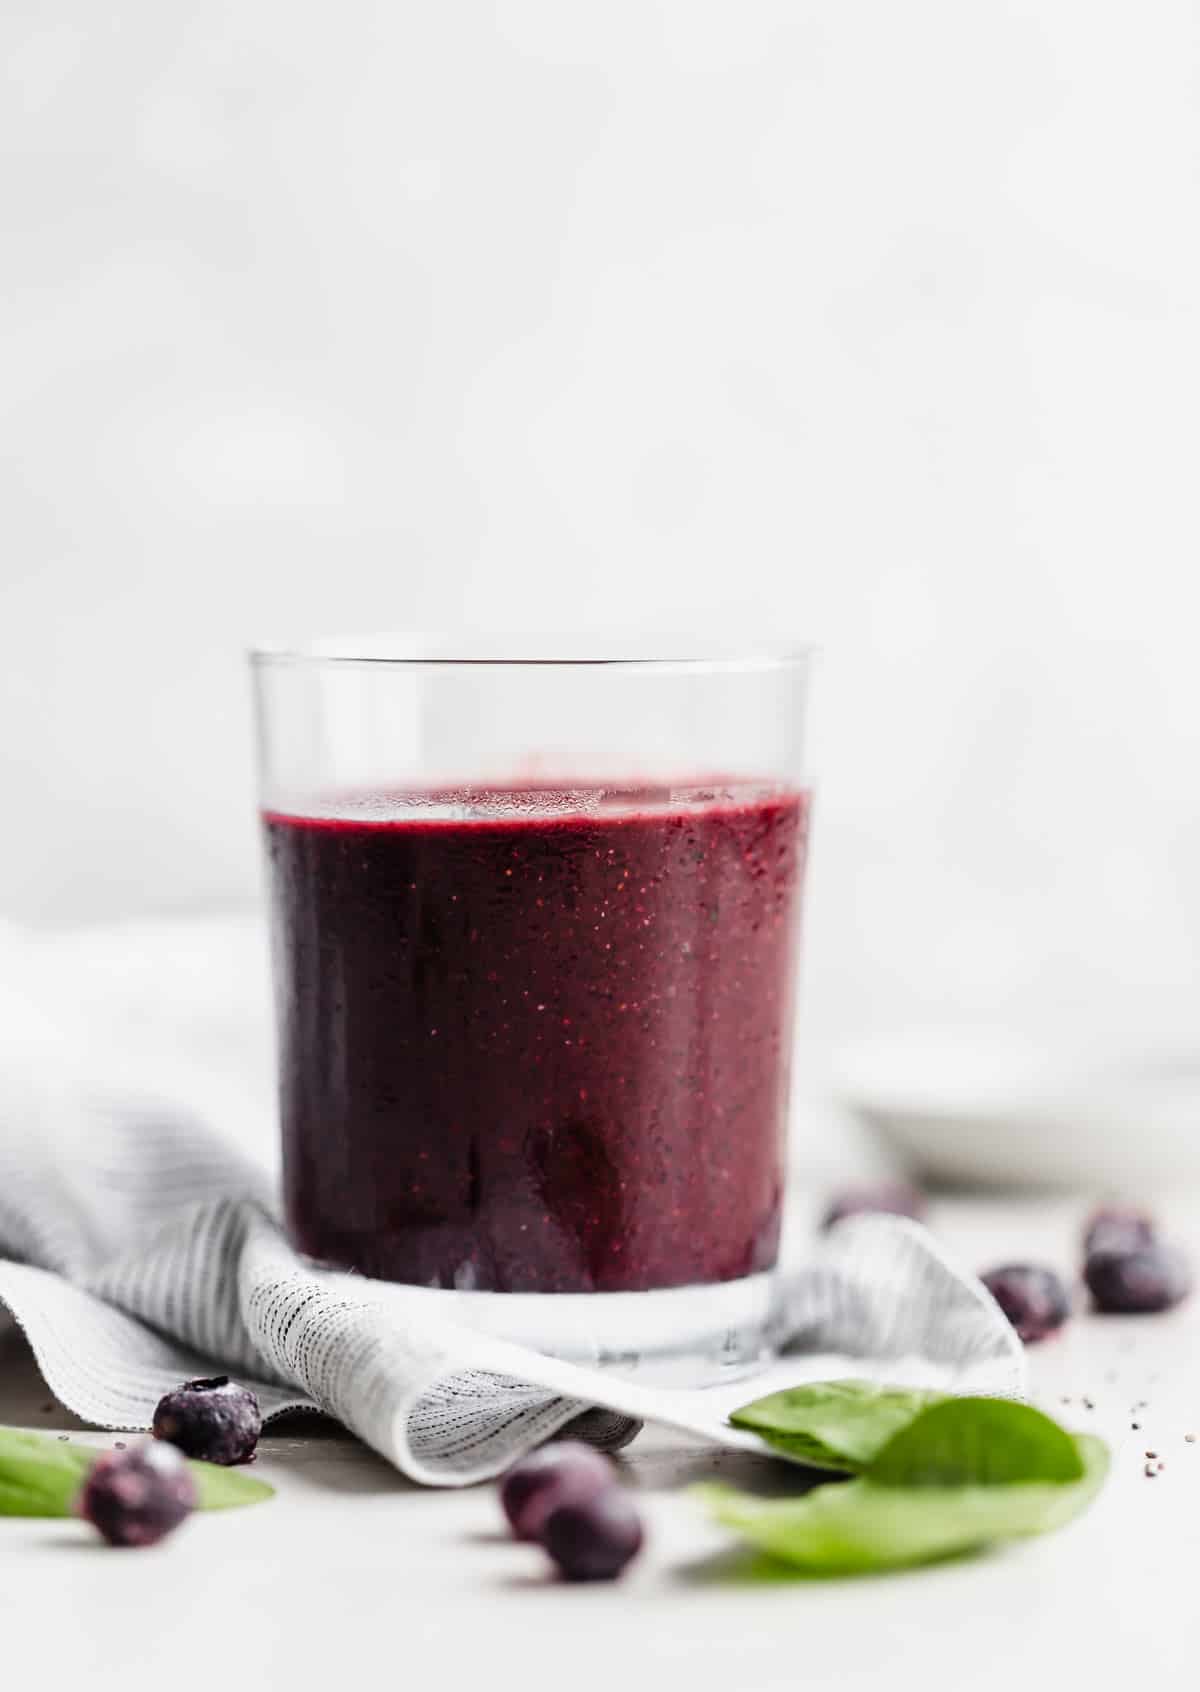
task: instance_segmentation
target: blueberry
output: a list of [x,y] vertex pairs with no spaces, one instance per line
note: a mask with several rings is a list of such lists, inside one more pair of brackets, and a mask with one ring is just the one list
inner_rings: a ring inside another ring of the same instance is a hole
[[1069,1295],[1060,1277],[1052,1270],[1032,1265],[1012,1264],[992,1270],[980,1277],[1024,1343],[1034,1343],[1043,1339],[1063,1325],[1070,1315]]
[[1190,1267],[1183,1253],[1170,1246],[1153,1242],[1133,1250],[1121,1252],[1104,1250],[1093,1252],[1086,1261],[1084,1277],[1097,1310],[1108,1313],[1137,1314],[1166,1310],[1179,1303],[1191,1289]]
[[594,1449],[579,1442],[564,1441],[543,1446],[518,1462],[504,1477],[500,1491],[501,1503],[513,1532],[518,1539],[536,1541],[550,1512],[564,1504],[579,1502],[616,1485],[612,1464]]
[[252,1392],[231,1382],[227,1375],[189,1381],[163,1396],[155,1410],[152,1431],[155,1438],[172,1444],[188,1456],[227,1466],[248,1462],[254,1455],[262,1424],[257,1398]]
[[916,1188],[901,1182],[886,1182],[847,1189],[836,1195],[825,1212],[821,1224],[822,1230],[845,1218],[861,1214],[893,1214],[921,1221],[926,1209],[924,1195]]
[[1086,1224],[1084,1236],[1084,1252],[1087,1257],[1100,1253],[1123,1254],[1155,1244],[1156,1232],[1154,1222],[1146,1212],[1126,1207],[1102,1207],[1093,1213]]
[[611,1580],[617,1577],[643,1545],[643,1530],[639,1516],[628,1494],[621,1487],[612,1486],[584,1500],[562,1504],[546,1517],[542,1532],[542,1543],[566,1579],[573,1581]]
[[142,1547],[154,1544],[172,1532],[196,1505],[195,1483],[183,1457],[171,1447],[147,1440],[128,1450],[112,1450],[98,1458],[87,1475],[78,1503],[79,1514],[92,1523],[110,1545],[126,1547]]

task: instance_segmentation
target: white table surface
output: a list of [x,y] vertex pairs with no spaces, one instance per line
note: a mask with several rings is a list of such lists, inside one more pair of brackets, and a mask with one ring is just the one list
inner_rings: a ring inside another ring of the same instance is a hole
[[[646,1552],[618,1585],[578,1588],[553,1582],[539,1550],[510,1543],[502,1531],[493,1487],[453,1493],[416,1490],[340,1431],[320,1426],[269,1435],[258,1471],[279,1487],[275,1501],[243,1512],[196,1517],[155,1551],[112,1553],[78,1522],[0,1520],[0,1686],[120,1688],[127,1692],[254,1687],[551,1688],[572,1692],[675,1686],[748,1692],[830,1685],[838,1688],[1073,1689],[1194,1687],[1200,1679],[1200,1448],[1183,1437],[1200,1426],[1200,1295],[1192,1305],[1160,1319],[1077,1318],[1063,1337],[1030,1352],[1037,1401],[1073,1425],[1101,1432],[1114,1446],[1114,1474],[1093,1511],[1059,1535],[981,1557],[881,1578],[755,1582],[737,1576],[741,1559],[683,1491],[688,1482],[712,1475],[769,1483],[779,1465],[710,1451],[648,1429],[623,1457],[622,1470],[640,1494],[650,1534]],[[1071,1267],[1080,1206],[1057,1202],[943,1204],[933,1225],[974,1264],[1029,1256]],[[51,1430],[102,1448],[115,1436],[88,1431],[48,1399],[21,1339],[0,1337],[0,1422]],[[1144,1476],[1144,1450],[1157,1450],[1167,1466],[1154,1480]],[[1200,1244],[1184,1213],[1176,1224]]]

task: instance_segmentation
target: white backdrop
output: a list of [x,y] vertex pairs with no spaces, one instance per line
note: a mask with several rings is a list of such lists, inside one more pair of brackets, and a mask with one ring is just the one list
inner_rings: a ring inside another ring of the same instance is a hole
[[4,189],[0,409],[0,914],[53,923],[247,901],[258,889],[241,648],[250,637],[389,627],[727,626],[788,631],[826,646],[817,729],[821,782],[806,988],[810,1016],[833,1036],[946,1008],[1032,1012],[1066,1003],[1106,1021],[1200,1016],[1200,665],[1196,664],[1200,239],[1200,25],[1190,0],[1133,8],[1100,0],[810,0],[501,0],[501,4],[260,0],[186,8],[175,0],[8,0],[0,17]]

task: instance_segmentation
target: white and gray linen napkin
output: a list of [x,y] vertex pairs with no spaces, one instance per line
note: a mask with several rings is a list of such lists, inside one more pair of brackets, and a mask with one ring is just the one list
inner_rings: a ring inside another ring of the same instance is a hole
[[60,1036],[30,1038],[28,1026],[0,1030],[0,1303],[23,1329],[49,1388],[85,1421],[111,1429],[146,1428],[161,1393],[185,1378],[225,1371],[255,1387],[268,1417],[297,1407],[333,1415],[415,1482],[451,1487],[493,1477],[525,1451],[566,1428],[602,1446],[617,1447],[648,1420],[736,1449],[761,1449],[754,1438],[724,1425],[730,1407],[783,1384],[849,1374],[1009,1395],[1024,1393],[1024,1353],[1013,1331],[978,1280],[955,1269],[926,1230],[904,1219],[868,1217],[844,1221],[781,1275],[773,1323],[788,1358],[752,1380],[705,1390],[664,1389],[549,1357],[478,1331],[444,1312],[452,1298],[319,1270],[293,1252],[278,1222],[272,1180],[169,1092],[150,1096],[87,1071]]

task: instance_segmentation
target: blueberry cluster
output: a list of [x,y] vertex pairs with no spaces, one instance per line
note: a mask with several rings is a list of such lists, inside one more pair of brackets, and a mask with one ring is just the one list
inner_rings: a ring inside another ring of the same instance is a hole
[[542,1544],[565,1579],[573,1581],[614,1580],[642,1547],[643,1526],[628,1493],[618,1483],[612,1462],[592,1448],[578,1442],[566,1441],[546,1445],[518,1462],[504,1477],[500,1491],[501,1503],[515,1538]]
[[[1095,1309],[1105,1313],[1138,1314],[1164,1311],[1179,1303],[1192,1289],[1190,1266],[1182,1251],[1160,1238],[1155,1220],[1145,1211],[1125,1206],[1106,1206],[1093,1212],[1086,1223],[1083,1241],[1083,1278]],[[1025,1344],[1037,1343],[1060,1329],[1072,1314],[1069,1287],[1056,1270],[1033,1263],[1011,1262],[987,1271],[980,1277]],[[826,1229],[846,1218],[863,1214],[892,1214],[922,1220],[925,1200],[919,1190],[903,1182],[881,1182],[845,1190],[833,1198],[822,1217],[821,1226]]]
[[[1181,1301],[1191,1289],[1191,1272],[1183,1252],[1160,1239],[1154,1220],[1144,1211],[1121,1207],[1106,1207],[1094,1212],[1085,1225],[1083,1278],[1096,1311],[1115,1314],[1145,1314],[1167,1310]],[[985,1273],[981,1278],[1025,1343],[1035,1343],[1061,1328],[1071,1313],[1067,1286],[1054,1270],[1031,1264],[1009,1264]]]
[[188,1381],[164,1395],[155,1410],[151,1438],[128,1449],[121,1445],[100,1457],[90,1469],[78,1501],[78,1510],[112,1546],[152,1546],[175,1530],[196,1505],[196,1488],[186,1457],[227,1465],[247,1462],[254,1456],[262,1424],[256,1395],[221,1376]]

